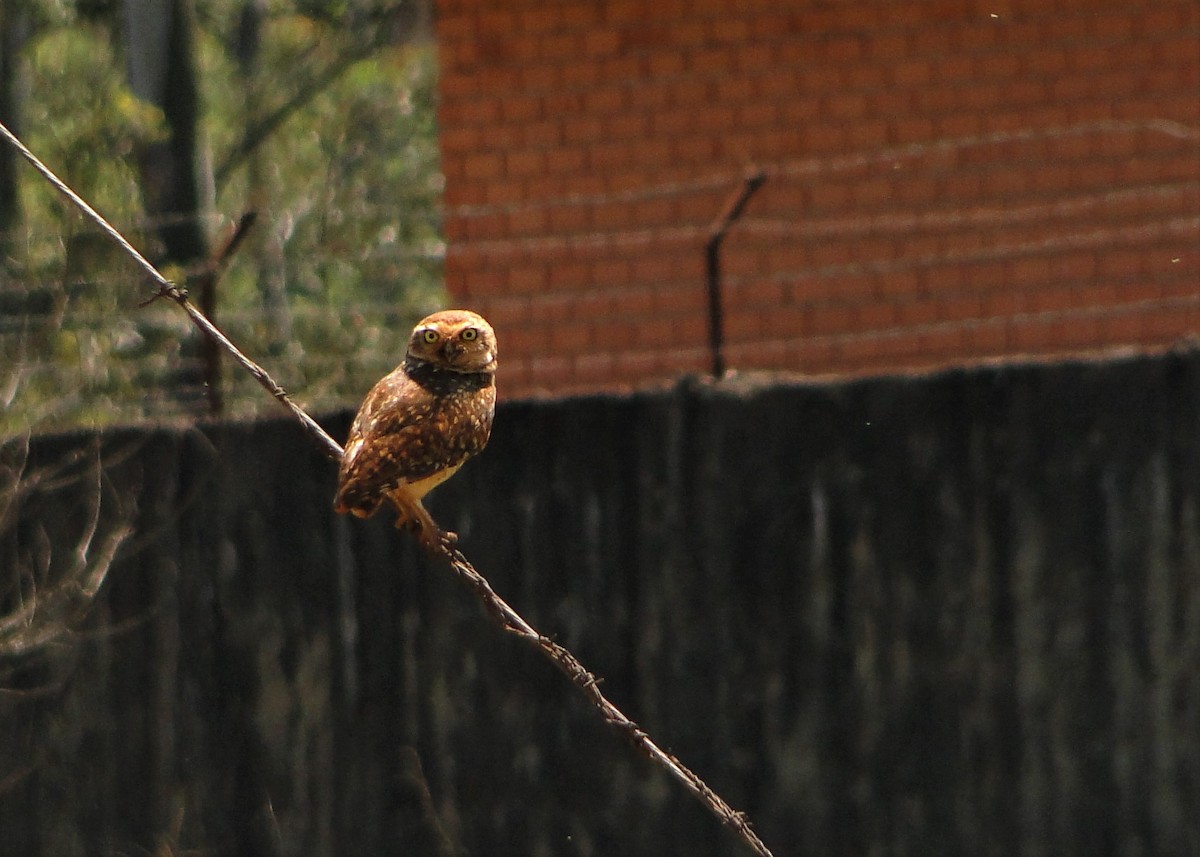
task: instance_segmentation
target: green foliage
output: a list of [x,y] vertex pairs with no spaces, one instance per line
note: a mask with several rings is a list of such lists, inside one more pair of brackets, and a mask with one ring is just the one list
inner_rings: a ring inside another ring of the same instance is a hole
[[[28,94],[23,100],[21,122],[26,144],[46,162],[55,165],[59,176],[115,222],[135,222],[141,211],[138,178],[130,156],[139,144],[164,139],[167,133],[160,110],[133,97],[126,88],[105,29],[95,25],[76,23],[47,30],[26,44]],[[75,209],[41,178],[27,173],[20,185],[29,235],[60,237],[69,233],[78,221]],[[39,249],[54,251],[56,241],[48,240]],[[36,256],[32,261],[47,263],[53,260]]]
[[[198,4],[196,26],[198,76],[203,106],[202,142],[213,209],[203,220],[213,248],[219,248],[242,211],[254,209],[259,219],[218,283],[217,322],[307,406],[325,410],[352,404],[400,358],[408,328],[423,313],[443,303],[435,108],[436,60],[432,44],[402,39],[388,3],[267,2],[255,62],[246,63],[239,25],[243,3],[234,0]],[[203,410],[196,339],[177,307],[136,307],[148,294],[144,276],[40,177],[24,167],[19,172],[24,223],[0,242],[0,436],[29,428],[190,417]],[[36,3],[35,28],[19,56],[20,130],[28,145],[150,257],[157,258],[156,225],[143,208],[138,153],[170,133],[159,110],[133,96],[126,85],[115,4],[88,6],[86,16],[62,3]],[[224,367],[227,412],[249,416],[279,407],[237,369]],[[164,272],[182,282],[188,271]]]

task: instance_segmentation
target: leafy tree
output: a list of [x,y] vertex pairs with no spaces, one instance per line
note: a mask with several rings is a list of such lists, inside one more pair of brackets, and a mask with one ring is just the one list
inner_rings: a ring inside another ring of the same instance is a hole
[[[397,361],[406,330],[416,316],[441,302],[440,178],[434,118],[435,57],[418,8],[398,3],[285,0],[213,0],[191,7],[180,1],[194,47],[199,114],[194,134],[199,196],[189,212],[156,202],[145,153],[168,144],[178,129],[160,103],[136,95],[130,84],[130,40],[121,10],[133,3],[25,0],[2,13],[0,35],[21,10],[21,32],[0,68],[10,75],[0,86],[21,96],[11,105],[27,144],[179,282],[186,281],[196,260],[171,249],[168,228],[182,219],[217,247],[244,210],[257,211],[256,225],[218,284],[215,299],[222,326],[250,352],[264,357],[301,401],[320,410],[350,403]],[[18,205],[10,207],[0,235],[0,435],[38,427],[193,416],[204,408],[192,332],[174,307],[136,307],[148,294],[139,272],[31,170],[15,170]],[[226,399],[230,414],[249,415],[271,405],[237,373],[227,373]]]

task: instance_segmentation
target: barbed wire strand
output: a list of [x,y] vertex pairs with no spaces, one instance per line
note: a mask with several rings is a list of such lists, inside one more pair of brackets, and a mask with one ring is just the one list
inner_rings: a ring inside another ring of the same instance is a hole
[[1015,328],[1026,325],[1078,320],[1102,321],[1113,318],[1127,318],[1134,315],[1166,310],[1179,311],[1200,309],[1200,294],[1183,294],[1127,301],[1106,306],[1083,306],[1060,309],[1019,312],[1000,315],[976,316],[914,324],[901,328],[879,328],[849,333],[815,334],[806,338],[806,343],[838,347],[860,343],[893,340],[925,335],[959,331],[967,332],[1000,327]]
[[[419,239],[410,244],[401,243],[400,238],[385,240],[373,244],[366,242],[357,247],[353,257],[343,252],[310,250],[304,259],[309,266],[323,262],[359,263],[366,261],[441,262],[445,256],[445,244],[440,238]],[[139,217],[137,232],[154,232],[164,227],[185,224],[197,224],[214,231],[235,226],[235,222],[222,214],[186,213]],[[22,226],[0,231],[0,248],[32,244],[42,234],[35,227]],[[87,238],[104,234],[103,230],[81,229],[72,233],[74,239]],[[395,212],[395,203],[387,205],[369,206],[379,211]],[[57,242],[59,238],[48,239]]]
[[[956,154],[962,150],[1014,143],[1027,143],[1065,139],[1092,134],[1112,134],[1148,132],[1186,142],[1200,140],[1200,128],[1165,119],[1145,120],[1102,120],[1071,125],[998,131],[959,137],[920,141],[879,149],[870,149],[828,157],[814,157],[784,161],[762,167],[768,178],[824,175],[846,172],[878,164],[899,162],[940,154]],[[708,191],[723,191],[743,180],[746,173],[743,168],[716,172],[695,178],[634,188],[593,193],[571,193],[549,198],[506,203],[466,203],[444,208],[445,215],[467,219],[498,214],[522,213],[544,209],[636,202]]]
[[[786,238],[796,239],[852,236],[920,229],[1015,225],[1038,219],[1059,220],[1113,205],[1147,201],[1169,202],[1200,189],[1200,181],[1147,183],[1080,195],[1059,201],[1011,207],[993,206],[978,207],[956,206],[914,213],[889,211],[862,214],[852,217],[819,218],[807,216],[802,220],[755,216],[741,218],[730,231],[742,235],[773,239]],[[455,257],[502,256],[543,253],[555,250],[609,252],[655,244],[682,244],[699,241],[707,236],[711,224],[698,222],[690,225],[655,226],[638,229],[624,229],[483,239],[448,246],[447,253]]]
[[849,235],[855,237],[864,233],[895,232],[942,227],[949,228],[1012,225],[1038,220],[1046,221],[1076,216],[1112,204],[1149,200],[1171,200],[1187,192],[1200,190],[1200,180],[1139,185],[1070,197],[1047,203],[1038,203],[1008,208],[992,206],[974,208],[958,207],[929,211],[879,213],[849,218],[831,218],[823,220],[798,221],[794,219],[756,217],[744,218],[737,223],[737,231],[773,237],[810,238]]
[[788,282],[805,278],[823,278],[869,274],[887,274],[947,264],[967,264],[1018,258],[1033,255],[1043,255],[1062,250],[1075,250],[1107,245],[1136,246],[1152,241],[1200,231],[1200,216],[1183,216],[1173,218],[1148,220],[1124,227],[1104,228],[1060,234],[1030,241],[998,245],[993,247],[963,249],[945,248],[939,253],[919,256],[822,265],[776,271],[761,276],[733,275],[726,277],[726,284],[735,286],[750,282]]
[[[1200,128],[1169,120],[1106,120],[1045,128],[1008,130],[847,153],[831,157],[816,157],[783,161],[761,167],[770,179],[836,174],[875,164],[892,163],[993,145],[1050,141],[1094,134],[1125,134],[1147,132],[1186,142],[1200,140]],[[441,214],[467,219],[496,214],[513,214],[552,208],[590,206],[643,201],[709,191],[723,191],[745,178],[745,170],[723,170],[692,179],[621,190],[571,194],[545,199],[493,204],[467,204],[444,207]],[[563,248],[608,250],[660,240],[685,241],[707,234],[708,223],[694,225],[534,236],[476,240],[464,248],[450,247],[453,252],[536,251]],[[447,249],[442,243],[435,248],[420,249],[383,247],[361,253],[350,261],[392,258],[405,261],[441,261]],[[789,230],[785,221],[768,224],[764,218],[746,218],[739,222],[738,230],[788,233],[822,229],[821,221],[810,220]],[[201,219],[211,223],[224,222],[222,215],[175,214],[139,218],[139,228],[148,229]],[[965,209],[914,217],[913,226],[927,225],[940,219],[961,216]],[[1163,185],[1167,192],[1195,187],[1192,182]],[[1065,212],[1059,203],[1046,206],[1049,216],[1064,216]],[[1156,185],[1131,188],[1134,198],[1143,187],[1147,195],[1156,195]],[[855,218],[846,222],[861,223],[870,218]],[[1079,206],[1089,207],[1089,200],[1084,197]],[[342,257],[330,257],[335,261],[348,261]],[[897,215],[897,226],[904,219]]]
[[[490,616],[503,628],[532,644],[559,668],[597,709],[608,723],[627,736],[638,750],[683,785],[760,857],[773,857],[772,853],[753,830],[745,814],[735,810],[675,756],[659,747],[641,728],[602,694],[597,677],[583,666],[569,650],[540,633],[498,595],[458,548],[450,540],[443,540],[429,547],[430,552],[445,559],[451,568],[481,599]],[[0,135],[7,139],[35,169],[117,243],[157,284],[158,291],[154,298],[165,297],[180,305],[203,332],[215,340],[300,420],[309,433],[330,457],[341,459],[342,447],[302,409],[295,404],[263,368],[242,353],[222,332],[188,301],[186,294],[157,271],[120,233],[44,164],[0,122]]]

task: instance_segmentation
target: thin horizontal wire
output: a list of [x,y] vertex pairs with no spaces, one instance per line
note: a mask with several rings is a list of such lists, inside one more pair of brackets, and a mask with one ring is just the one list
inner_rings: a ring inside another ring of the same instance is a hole
[[608,191],[589,194],[575,193],[549,199],[505,204],[467,204],[445,207],[443,213],[456,217],[467,218],[533,211],[547,208],[589,206],[611,203],[625,203],[713,190],[724,189],[741,180],[737,173],[726,171],[693,179],[619,191]]
[[[220,212],[180,212],[140,216],[125,229],[130,233],[150,233],[165,227],[192,224],[198,224],[214,232],[232,228],[237,221]],[[367,215],[387,215],[387,224],[398,222],[409,224],[420,214],[420,223],[436,228],[440,225],[440,207],[432,203],[427,207],[408,206],[403,208],[404,219],[398,218],[397,213],[400,209],[395,201],[380,203],[355,201],[353,205],[354,217],[360,220]],[[0,245],[29,243],[34,240],[36,233],[26,226],[0,231]],[[71,230],[70,235],[74,238],[105,234],[102,230],[83,227]],[[284,206],[277,211],[276,221],[281,222],[286,218],[295,216]],[[320,211],[316,210],[305,219],[314,219],[320,215]],[[61,240],[57,234],[51,240]]]
[[[154,377],[148,380],[145,365],[134,360],[127,362],[106,363],[102,370],[81,368],[77,365],[67,366],[60,363],[24,360],[14,366],[20,372],[22,384],[43,379],[68,379],[65,388],[87,387],[89,381],[108,385],[115,381],[137,381],[137,388],[125,394],[131,404],[135,404],[149,392],[159,389],[175,394],[178,390],[204,386],[203,377],[208,364],[199,358],[171,359],[166,365],[158,366]],[[303,368],[296,369],[291,375],[308,378],[306,390],[299,398],[310,399],[323,388],[330,395],[337,395],[332,388],[353,383],[355,376],[369,376],[371,382],[400,362],[402,355],[388,354],[369,361],[355,360],[352,366],[347,366],[347,355],[305,355]],[[255,381],[238,373],[225,379],[227,386],[260,399]],[[186,383],[189,376],[195,383]],[[121,394],[111,394],[121,399]]]
[[[1167,219],[1156,219],[1116,228],[1077,231],[1033,241],[966,250],[950,250],[920,257],[852,262],[782,270],[759,275],[727,274],[725,280],[727,286],[733,287],[752,282],[790,282],[805,278],[821,278],[865,274],[885,274],[950,264],[967,264],[1015,258],[1066,249],[1077,249],[1119,242],[1126,245],[1148,242],[1161,237],[1178,235],[1200,230],[1200,215]],[[282,313],[255,306],[222,309],[221,316],[226,323],[236,325],[270,324],[280,317],[301,323],[309,318],[323,318],[338,311],[337,307],[319,304],[296,303],[288,306]],[[73,330],[111,324],[112,315],[121,311],[116,308],[110,312],[73,312],[64,320],[56,314],[37,316],[28,315],[13,321],[18,327],[0,328],[0,334],[16,334],[21,329],[58,326]],[[353,313],[367,319],[383,316],[403,320],[414,316],[416,311],[388,302],[355,303]],[[170,322],[148,319],[148,325],[165,324]],[[687,281],[677,281],[678,287],[686,287]],[[350,323],[344,318],[341,327]]]
[[[1132,314],[1160,311],[1183,311],[1200,309],[1200,294],[1143,299],[1099,306],[1076,307],[928,322],[905,326],[898,325],[850,332],[821,334],[784,340],[828,345],[836,348],[864,341],[885,342],[901,338],[950,332],[1002,328],[1009,330],[1022,325],[1127,318]],[[180,361],[167,368],[166,372],[176,373],[170,381],[165,373],[159,383],[143,384],[136,400],[118,395],[106,397],[114,411],[126,418],[165,419],[173,415],[192,416],[196,408],[179,399],[190,394],[199,397],[203,395],[203,385],[181,384],[178,375],[190,369],[200,370],[193,361]],[[225,396],[230,413],[252,415],[267,411],[251,383],[243,384],[241,376],[234,376]],[[335,389],[344,380],[305,372],[311,376],[305,398],[312,406],[323,408],[340,407],[346,398]],[[64,370],[60,365],[47,364],[35,367],[23,367],[25,379],[36,373],[39,378],[61,378],[72,386],[79,386],[81,374]],[[1109,344],[1114,348],[1133,343],[1116,341]],[[1009,343],[997,353],[1013,353]]]
[[[1066,217],[1099,207],[1107,203],[1118,204],[1134,199],[1165,198],[1200,189],[1200,180],[1166,184],[1136,186],[1080,196],[1063,201],[1010,208],[994,207],[966,207],[928,212],[872,214],[821,221],[786,220],[750,217],[739,221],[732,227],[734,232],[765,235],[786,235],[794,237],[823,237],[842,234],[860,234],[887,229],[896,231],[937,226],[975,226],[1022,222],[1042,217]],[[609,251],[660,243],[700,242],[707,239],[712,226],[706,224],[550,235],[469,241],[449,244],[451,257],[586,250]]]
[[[295,307],[281,311],[258,307],[241,308],[234,310],[221,310],[220,320],[223,325],[248,338],[245,327],[270,326],[281,318],[294,324],[319,319],[335,322],[338,328],[348,333],[359,330],[351,316],[376,320],[367,327],[388,327],[390,323],[398,329],[419,319],[422,315],[393,307],[374,304],[365,305],[355,304],[353,308],[323,307]],[[0,316],[0,338],[13,336],[22,333],[36,334],[48,331],[81,332],[95,329],[116,336],[126,331],[169,330],[175,335],[190,335],[191,330],[178,324],[154,319],[130,319],[124,308],[115,308],[108,312],[102,312]]]
[[[1108,120],[1042,129],[1024,129],[921,142],[824,158],[811,158],[787,161],[772,165],[759,165],[750,171],[762,170],[769,178],[807,176],[841,172],[884,162],[910,160],[934,154],[995,145],[1072,137],[1096,133],[1127,133],[1150,131],[1183,140],[1200,140],[1200,130],[1174,121],[1161,120]],[[464,219],[491,215],[515,213],[562,207],[593,206],[614,203],[626,203],[729,188],[744,180],[747,169],[716,172],[698,178],[627,190],[572,194],[547,199],[503,204],[467,204],[444,207],[445,214]]]
[[1200,180],[1132,187],[1078,196],[1054,202],[1008,208],[998,207],[966,207],[909,213],[889,213],[823,220],[812,220],[747,217],[737,222],[733,227],[734,231],[773,236],[816,237],[873,232],[911,230],[940,227],[999,225],[1072,216],[1110,204],[1116,204],[1131,200],[1174,198],[1189,190],[1200,190]]
[[771,272],[765,275],[730,275],[725,278],[726,285],[734,286],[749,282],[785,282],[807,277],[827,277],[845,275],[893,273],[912,269],[962,263],[989,261],[1039,254],[1060,250],[1085,248],[1110,243],[1136,244],[1170,235],[1178,235],[1200,230],[1200,215],[1145,222],[1134,226],[1069,233],[1038,240],[969,250],[952,250],[920,257],[833,264]]
[[[34,270],[21,273],[5,272],[0,275],[0,296],[17,292],[69,290],[77,286],[85,286],[90,289],[107,289],[122,290],[130,286],[142,284],[143,280],[130,274],[108,273],[65,276],[63,260],[59,260],[53,265],[46,267],[54,270]],[[312,270],[325,265],[341,265],[353,267],[366,262],[393,262],[418,266],[431,266],[428,275],[432,275],[445,260],[441,252],[434,254],[410,253],[371,252],[350,256],[331,254],[313,254],[293,261],[285,260],[282,265],[285,271]],[[367,288],[377,281],[370,280]]]
[[1200,293],[1143,299],[1102,305],[1091,305],[1039,311],[1029,311],[1001,315],[979,316],[919,323],[910,325],[894,325],[842,333],[830,333],[788,338],[780,341],[838,345],[849,343],[905,338],[917,335],[1000,326],[1009,327],[1032,323],[1047,323],[1085,319],[1124,318],[1131,314],[1156,310],[1200,308]]
[[[322,264],[332,263],[352,265],[364,262],[383,261],[392,261],[418,263],[437,263],[445,260],[446,248],[444,241],[424,247],[416,247],[399,243],[392,245],[382,245],[340,253],[324,250],[304,251],[303,259],[285,260],[284,264],[304,265],[307,269]],[[44,245],[56,245],[61,249],[62,241],[56,236],[44,240]],[[36,243],[31,241],[19,246],[26,250]],[[96,236],[101,234],[97,229],[89,233]],[[285,257],[289,251],[284,250]],[[74,235],[82,234],[77,231]],[[0,241],[0,247],[4,246]]]
[[598,231],[558,236],[542,236],[527,238],[495,239],[450,243],[448,256],[483,254],[497,254],[517,252],[543,252],[549,250],[613,250],[659,243],[683,242],[706,238],[710,229],[709,224],[699,225],[673,226],[605,232]]
[[[997,315],[985,315],[918,323],[909,325],[897,324],[844,332],[784,337],[781,342],[810,342],[839,343],[886,339],[919,334],[1004,325],[1075,320],[1083,318],[1127,317],[1130,313],[1167,309],[1200,308],[1200,293],[1146,298],[1131,301],[1020,312]],[[81,374],[77,367],[66,367],[58,363],[22,360],[15,367],[26,376],[56,376],[78,380]],[[204,363],[196,358],[179,358],[171,361],[164,369],[162,385],[174,392],[180,388],[178,380],[169,379],[165,373],[199,372]],[[337,355],[314,354],[306,356],[305,361],[345,368],[347,358]],[[235,388],[257,392],[252,380],[238,376],[231,379]],[[386,366],[389,360],[379,357],[355,364],[356,370],[377,362]],[[138,372],[139,368],[131,363],[126,367],[130,376]],[[138,395],[155,388],[152,384]],[[318,377],[312,383],[321,383],[322,378]],[[261,395],[254,395],[255,400],[262,400]],[[765,345],[772,340],[761,340]]]
[[1192,127],[1169,120],[1104,120],[1068,126],[1042,129],[1030,128],[1007,131],[1000,131],[966,137],[917,142],[881,150],[855,153],[828,159],[806,159],[782,164],[773,175],[792,177],[850,170],[888,161],[910,160],[927,156],[934,153],[951,153],[965,149],[1053,139],[1062,139],[1096,133],[1130,133],[1150,131],[1181,140],[1200,140],[1200,127]]

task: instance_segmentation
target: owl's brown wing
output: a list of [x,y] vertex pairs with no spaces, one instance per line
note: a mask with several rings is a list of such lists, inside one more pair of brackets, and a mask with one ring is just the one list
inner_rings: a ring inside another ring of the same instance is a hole
[[364,517],[375,512],[386,492],[405,482],[419,480],[460,464],[483,448],[490,432],[492,410],[494,406],[494,388],[478,391],[473,396],[436,396],[414,381],[402,370],[398,370],[380,381],[367,396],[351,428],[341,464],[335,510],[343,513],[349,511]]

